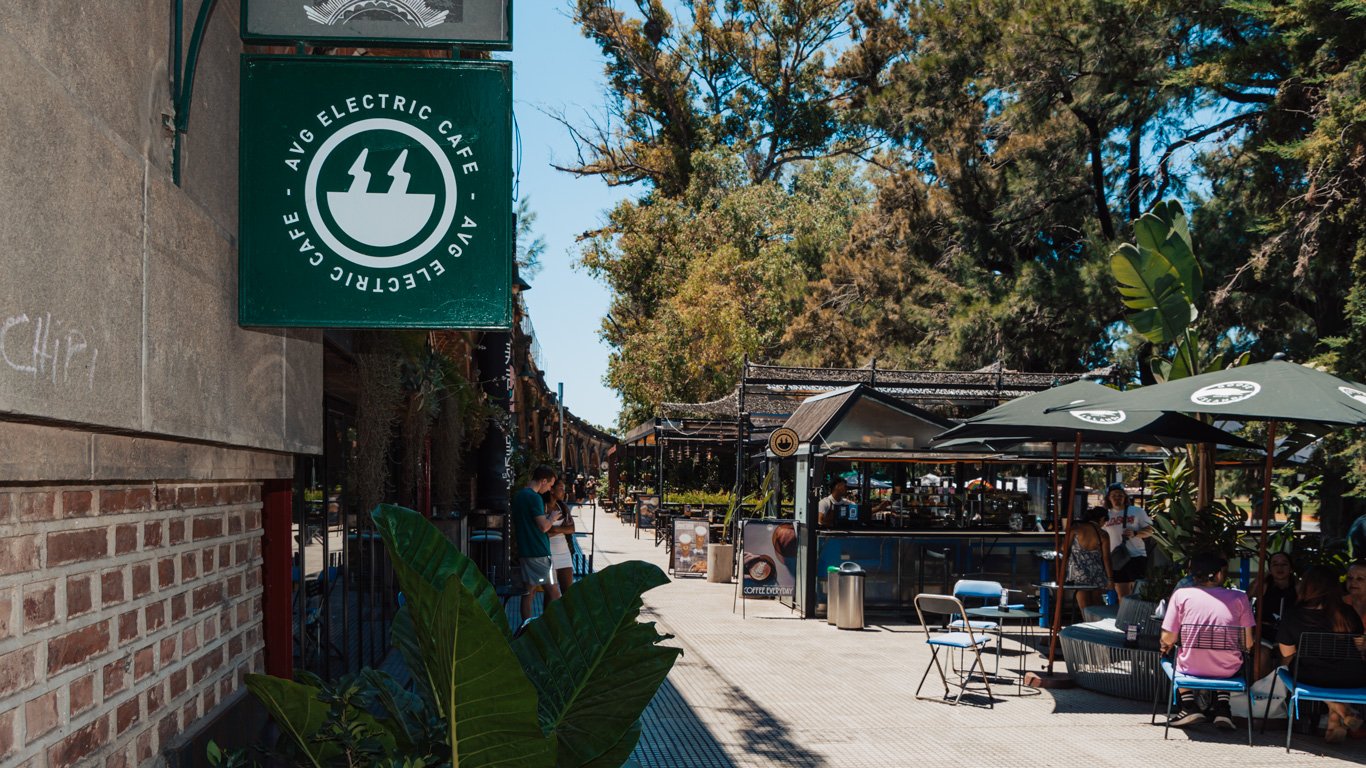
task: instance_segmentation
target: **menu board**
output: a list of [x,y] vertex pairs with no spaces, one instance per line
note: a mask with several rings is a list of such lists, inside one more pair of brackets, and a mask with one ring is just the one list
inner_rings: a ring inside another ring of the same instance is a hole
[[797,535],[792,521],[743,520],[741,524],[741,536],[743,544],[741,562],[741,592],[744,597],[751,598],[792,597],[795,591],[795,580],[797,549]]
[[709,540],[709,526],[705,519],[677,518],[673,520],[671,568],[675,576],[705,576],[707,572],[707,547]]

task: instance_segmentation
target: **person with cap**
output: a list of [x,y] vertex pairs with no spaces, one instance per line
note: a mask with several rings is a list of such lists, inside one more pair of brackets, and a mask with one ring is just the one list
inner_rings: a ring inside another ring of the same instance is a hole
[[[1238,635],[1242,648],[1251,649],[1253,637],[1254,615],[1246,593],[1223,587],[1226,576],[1227,558],[1217,553],[1201,552],[1191,559],[1189,569],[1194,586],[1177,589],[1173,594],[1163,619],[1160,643],[1164,655],[1176,647],[1184,626],[1240,628]],[[1238,674],[1243,664],[1243,653],[1232,649],[1192,647],[1182,644],[1176,654],[1175,672],[1193,677],[1228,678]],[[1196,690],[1179,689],[1180,707],[1169,723],[1174,727],[1185,727],[1211,719],[1218,728],[1234,730],[1228,691],[1216,691],[1212,712],[1208,715],[1198,707]]]
[[[1146,511],[1130,503],[1129,496],[1123,483],[1114,483],[1107,487],[1106,506],[1108,515],[1103,527],[1109,537],[1113,572],[1114,587],[1117,595],[1122,599],[1132,593],[1135,581],[1143,577],[1147,569],[1147,553],[1145,541],[1153,533],[1153,521]],[[1127,562],[1117,563],[1125,557]]]

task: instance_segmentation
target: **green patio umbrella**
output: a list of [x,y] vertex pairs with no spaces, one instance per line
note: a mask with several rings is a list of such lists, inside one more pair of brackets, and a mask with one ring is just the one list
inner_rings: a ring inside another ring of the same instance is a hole
[[[1316,369],[1278,358],[1269,361],[1208,373],[1124,392],[1097,393],[1053,408],[1054,413],[1117,409],[1129,411],[1161,411],[1205,414],[1228,419],[1268,421],[1264,479],[1263,510],[1258,556],[1259,574],[1264,566],[1271,502],[1271,483],[1277,425],[1282,421],[1306,422],[1329,426],[1366,426],[1366,385],[1342,379]],[[1262,605],[1258,605],[1257,632],[1260,641]]]
[[965,421],[933,438],[932,447],[941,448],[978,442],[999,448],[1024,442],[1042,441],[1154,445],[1171,448],[1193,443],[1211,443],[1250,448],[1258,447],[1239,437],[1179,413],[1158,411],[1135,411],[1127,406],[1085,407],[1087,401],[1123,394],[1097,383],[1083,380],[1018,398]]
[[1310,367],[1281,359],[1272,360],[1208,373],[1123,392],[1106,389],[1083,393],[1076,401],[1050,406],[1050,415],[1099,409],[1122,409],[1129,411],[1196,413],[1241,420],[1312,422],[1325,425],[1348,426],[1366,426],[1366,385],[1342,379]]
[[[1085,407],[1086,402],[1120,393],[1094,382],[1082,380],[1018,398],[972,418],[934,438],[932,447],[949,449],[955,445],[984,444],[998,448],[1029,441],[1048,441],[1054,443],[1054,460],[1056,464],[1058,442],[1074,442],[1067,499],[1074,499],[1082,443],[1138,444],[1177,447],[1192,443],[1211,443],[1250,448],[1257,446],[1241,438],[1179,413],[1163,412],[1137,412],[1121,407]],[[1050,629],[1048,669],[1052,671],[1063,598],[1063,584],[1070,554],[1070,545],[1065,541],[1061,547],[1055,603]],[[1059,548],[1057,540],[1061,533],[1061,523],[1055,520],[1055,551]]]

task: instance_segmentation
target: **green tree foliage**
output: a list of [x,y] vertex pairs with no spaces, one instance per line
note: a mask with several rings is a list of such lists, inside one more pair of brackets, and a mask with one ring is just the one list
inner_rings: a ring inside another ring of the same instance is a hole
[[691,184],[697,153],[722,149],[742,160],[749,180],[756,184],[780,178],[789,165],[832,154],[856,153],[867,147],[839,119],[841,94],[827,75],[830,51],[846,32],[850,0],[626,0],[624,11],[612,0],[576,0],[574,18],[586,35],[602,48],[610,87],[607,116],[584,129],[565,119],[579,148],[578,162],[562,169],[581,175],[598,175],[611,184],[647,182],[654,193],[671,198],[684,194]]
[[[844,351],[817,360],[832,362],[875,355],[906,366],[971,367],[999,360],[1014,368],[1060,371],[1109,361],[1108,329],[1124,312],[1105,273],[1109,247],[1158,196],[1155,168],[1172,136],[1198,106],[1184,89],[1170,84],[1171,68],[1185,56],[1191,21],[1151,3],[1117,3],[1104,0],[943,0],[936,2],[860,2],[857,9],[857,41],[834,72],[852,87],[851,110],[890,140],[876,212],[856,228],[834,271],[842,277],[817,286],[793,335],[830,329],[827,347]],[[890,332],[894,340],[890,354],[878,352]],[[1164,187],[1181,180],[1169,172]]]
[[[1366,105],[1366,9],[1353,0],[626,0],[577,0],[574,17],[604,51],[611,92],[605,118],[575,132],[581,156],[568,170],[643,187],[588,244],[587,260],[612,286],[616,302],[605,335],[618,351],[609,377],[638,417],[663,400],[695,400],[723,394],[743,353],[779,362],[943,368],[972,368],[998,361],[1016,369],[1069,370],[1119,362],[1152,380],[1144,361],[1176,351],[1127,331],[1124,300],[1110,276],[1110,255],[1144,213],[1172,197],[1187,202],[1208,297],[1192,329],[1213,354],[1317,358],[1348,378],[1366,374]],[[743,227],[718,227],[717,212],[771,183],[786,190],[814,158],[850,157],[870,188],[835,217],[849,225],[804,265],[804,287],[789,273],[756,295],[742,286],[768,273],[748,254]],[[1339,468],[1325,468],[1324,494],[1349,490],[1333,477],[1366,476],[1366,453],[1351,433],[1339,438]],[[754,295],[753,305],[736,312],[725,297]],[[683,286],[691,274],[718,284]]]
[[694,155],[695,171],[686,193],[676,198],[656,197],[640,202],[625,201],[610,213],[609,226],[584,243],[583,263],[613,289],[613,300],[603,333],[613,348],[607,381],[624,395],[623,422],[630,424],[652,414],[657,403],[706,401],[726,394],[734,385],[743,358],[779,359],[785,354],[784,333],[790,319],[802,302],[809,282],[818,275],[829,251],[839,246],[868,194],[849,163],[827,161],[803,165],[789,179],[750,183],[741,159],[710,153]]

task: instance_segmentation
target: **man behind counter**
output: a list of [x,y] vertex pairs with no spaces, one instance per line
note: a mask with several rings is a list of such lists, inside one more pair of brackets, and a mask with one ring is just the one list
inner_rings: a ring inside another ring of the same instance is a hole
[[837,476],[832,483],[830,489],[830,494],[818,501],[818,522],[820,527],[830,529],[842,524],[840,518],[846,517],[839,512],[847,506],[846,496],[848,489],[848,483],[845,478]]

